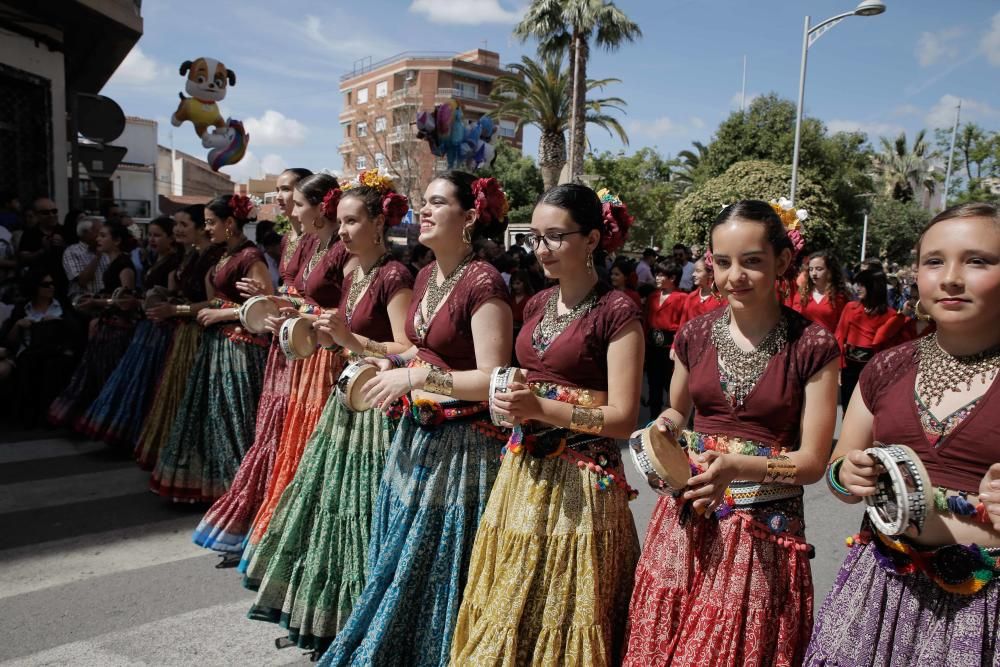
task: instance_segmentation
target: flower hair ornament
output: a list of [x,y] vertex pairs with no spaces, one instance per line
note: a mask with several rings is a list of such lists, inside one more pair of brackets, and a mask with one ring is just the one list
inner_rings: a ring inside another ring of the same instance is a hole
[[602,206],[603,229],[602,229],[600,246],[604,251],[613,252],[624,246],[628,232],[634,221],[633,217],[629,214],[626,206],[617,195],[612,195],[606,187],[597,193]]
[[382,210],[385,220],[385,226],[390,227],[395,226],[401,223],[409,208],[409,202],[407,196],[391,191],[384,195],[382,202]]
[[255,206],[248,196],[233,194],[229,202],[229,206],[232,211],[235,218],[245,220],[249,219]]
[[477,220],[485,224],[506,219],[509,209],[509,201],[498,180],[492,177],[480,178],[473,182],[471,187],[475,200],[474,207],[478,215]]
[[357,176],[342,186],[345,191],[352,188],[364,186],[372,188],[385,195],[396,190],[395,184],[393,180],[386,175],[381,173],[376,169],[370,169],[359,172]]
[[771,200],[769,203],[781,220],[794,250],[795,256],[800,253],[805,244],[805,240],[802,234],[804,227],[803,223],[808,217],[808,212],[804,209],[795,209],[791,201],[784,196],[777,200]]
[[367,187],[375,190],[382,195],[381,209],[384,216],[386,228],[400,224],[410,207],[408,198],[396,192],[394,182],[391,178],[375,169],[361,171],[354,179],[342,186],[345,191],[359,187]]
[[334,188],[326,193],[320,205],[321,214],[328,220],[335,221],[337,216],[337,208],[343,192],[340,188]]

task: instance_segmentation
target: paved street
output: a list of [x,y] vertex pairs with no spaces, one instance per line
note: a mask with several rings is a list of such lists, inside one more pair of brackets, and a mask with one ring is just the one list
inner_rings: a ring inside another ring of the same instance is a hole
[[[205,508],[167,504],[146,490],[148,477],[130,461],[114,457],[103,444],[72,439],[56,432],[18,432],[0,427],[0,637],[0,664],[32,666],[51,665],[266,665],[307,664],[308,659],[294,647],[276,651],[272,641],[281,634],[277,627],[245,618],[253,594],[242,588],[235,570],[215,570],[216,557],[190,543],[190,535]],[[818,554],[813,562],[817,605],[829,588],[844,551],[844,536],[854,531],[860,509],[846,507],[830,497],[821,483],[808,490],[806,497],[808,532]],[[640,535],[644,532],[655,498],[648,490],[632,505]]]

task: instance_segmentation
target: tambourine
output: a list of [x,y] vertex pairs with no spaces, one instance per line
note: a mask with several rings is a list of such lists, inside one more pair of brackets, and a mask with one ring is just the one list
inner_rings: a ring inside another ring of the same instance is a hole
[[168,290],[160,286],[156,286],[147,290],[141,305],[144,312],[149,310],[155,307],[170,302],[170,295]]
[[279,307],[269,296],[259,295],[248,298],[239,308],[239,318],[243,327],[252,333],[259,334],[266,332],[266,318],[271,317],[277,317],[281,314]]
[[497,412],[494,405],[494,398],[496,394],[506,392],[512,383],[525,381],[525,374],[523,370],[515,367],[496,367],[491,374],[488,398],[490,416],[494,425],[504,428],[511,428],[512,424],[506,421],[505,417]]
[[338,399],[345,408],[353,412],[361,412],[373,408],[372,404],[366,401],[362,393],[362,389],[367,382],[377,374],[377,368],[373,365],[360,360],[347,364],[337,382]]
[[[629,440],[629,450],[634,464],[652,489],[660,495],[672,495],[686,487],[691,476],[691,467],[687,449],[680,444],[676,438],[659,430],[654,423]],[[655,445],[659,454],[659,458],[667,477],[662,477],[653,467],[649,454]]]
[[291,361],[305,359],[315,352],[317,344],[317,338],[311,321],[305,318],[293,318],[285,321],[282,325],[279,332],[279,344],[287,359]]
[[919,534],[932,507],[933,493],[929,475],[916,453],[909,447],[897,444],[887,445],[877,442],[875,447],[864,450],[886,471],[877,478],[875,495],[865,497],[867,515],[875,528],[880,532],[888,536],[900,535],[912,527]]

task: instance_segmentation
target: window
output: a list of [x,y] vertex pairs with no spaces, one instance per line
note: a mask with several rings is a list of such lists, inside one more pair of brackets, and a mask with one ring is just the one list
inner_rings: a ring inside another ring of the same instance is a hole
[[345,106],[350,106],[352,102],[352,96],[351,91],[347,91],[345,95]]
[[357,137],[367,137],[367,122],[359,122],[357,125]]
[[500,120],[499,125],[499,130],[500,136],[508,138],[514,138],[516,135],[516,123],[508,120]]
[[375,132],[385,132],[387,125],[387,119],[384,117],[379,117],[375,119]]
[[368,88],[362,88],[357,91],[357,104],[363,104],[368,102]]
[[363,170],[367,168],[367,161],[366,156],[357,156],[355,165],[357,170]]
[[351,137],[351,125],[347,123],[344,127],[344,137],[347,138]]
[[458,97],[464,97],[474,99],[478,98],[478,86],[474,84],[457,81],[454,84]]
[[387,163],[384,154],[380,153],[375,153],[375,164],[378,169],[382,170],[386,169]]
[[381,81],[376,84],[375,90],[376,94],[376,98],[382,98],[387,96],[388,92],[388,81]]

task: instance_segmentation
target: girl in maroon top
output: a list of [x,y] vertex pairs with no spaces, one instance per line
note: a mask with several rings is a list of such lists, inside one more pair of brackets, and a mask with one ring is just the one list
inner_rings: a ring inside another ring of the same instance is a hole
[[518,356],[526,372],[526,383],[515,382],[493,399],[496,412],[519,426],[509,441],[499,475],[477,533],[470,571],[451,651],[451,665],[522,664],[528,655],[545,664],[613,665],[621,661],[624,633],[623,609],[630,594],[639,546],[628,502],[632,493],[626,482],[616,438],[627,436],[638,417],[644,343],[639,309],[626,295],[598,281],[591,256],[598,247],[612,252],[623,245],[631,219],[620,202],[603,204],[592,190],[582,185],[564,184],[545,192],[533,211],[529,240],[548,277],[560,283],[533,296],[525,312],[525,326],[517,341]]
[[650,414],[657,415],[662,411],[664,391],[672,374],[673,364],[670,353],[676,333],[680,327],[687,301],[687,295],[676,288],[682,276],[682,268],[670,259],[654,266],[655,289],[646,297],[645,314],[646,344],[646,373],[649,390],[649,404]]
[[642,299],[638,292],[630,287],[629,284],[634,272],[627,261],[617,260],[612,266],[609,275],[609,280],[613,288],[623,292],[633,300],[638,307],[642,308]]
[[507,201],[497,181],[452,171],[428,184],[420,214],[420,242],[434,250],[435,260],[418,273],[405,329],[412,346],[400,358],[409,362],[406,368],[392,368],[389,360],[377,360],[381,372],[363,387],[364,395],[373,404],[387,410],[399,398],[406,396],[408,406],[392,441],[374,510],[366,570],[367,580],[352,613],[319,664],[323,665],[374,664],[445,664],[468,571],[473,535],[499,468],[500,434],[490,426],[485,406],[492,369],[510,361],[511,316],[506,285],[494,267],[473,257],[472,244],[477,238],[498,238],[506,225]]
[[865,450],[881,443],[912,447],[926,469],[932,486],[922,490],[934,500],[921,528],[910,527],[901,536],[891,537],[875,532],[866,519],[859,534],[847,542],[852,547],[824,604],[805,661],[811,665],[1000,665],[997,622],[1000,617],[1000,426],[1000,213],[995,205],[975,203],[953,207],[935,217],[921,235],[917,249],[920,310],[937,322],[936,333],[877,354],[864,370],[848,408],[827,476],[834,497],[851,504],[873,495],[880,471]]
[[806,318],[822,325],[832,332],[836,331],[840,320],[841,314],[849,299],[840,265],[832,254],[827,251],[819,251],[811,254],[808,260],[805,274],[806,278],[800,286],[793,298],[792,307]]
[[707,255],[697,260],[692,271],[693,291],[686,295],[686,302],[678,329],[691,320],[724,305],[725,301],[721,297],[714,289],[714,273],[711,265],[705,258],[711,256]]
[[230,485],[248,445],[252,440],[257,403],[261,391],[267,341],[243,331],[238,325],[238,307],[243,298],[236,284],[248,276],[269,285],[268,270],[261,251],[242,233],[254,206],[247,197],[230,195],[215,199],[205,207],[206,231],[213,242],[226,244],[226,251],[206,277],[206,294],[210,301],[209,306],[198,310],[196,320],[204,329],[201,345],[192,364],[183,398],[173,423],[168,441],[161,451],[151,482],[152,491],[172,500],[190,502],[210,502],[222,495]]
[[[524,317],[524,310],[528,302],[535,292],[527,272],[522,269],[518,269],[510,276],[511,305],[513,321],[513,330],[514,339],[515,341],[523,325]],[[514,355],[516,365],[516,349]]]
[[[831,332],[779,304],[775,281],[792,279],[793,242],[776,210],[762,201],[746,200],[725,208],[708,231],[717,287],[730,304],[688,322],[675,340],[676,363],[671,385],[671,407],[657,418],[655,428],[685,444],[698,472],[677,495],[663,495],[658,502],[647,533],[630,606],[628,650],[624,665],[796,665],[801,661],[811,630],[813,592],[803,518],[802,487],[821,478],[836,421],[836,387],[839,350]],[[664,476],[659,450],[643,448],[654,464],[646,479]],[[681,431],[695,406],[694,431]]]
[[[328,400],[307,445],[292,482],[282,493],[280,506],[256,548],[243,584],[260,587],[250,614],[251,618],[280,623],[288,628],[290,641],[321,654],[348,617],[365,580],[364,562],[367,551],[375,496],[397,421],[374,409],[354,413],[344,405],[343,396],[334,395]],[[337,207],[340,240],[357,263],[345,278],[339,309],[325,310],[316,323],[321,345],[341,347],[353,361],[402,353],[411,346],[405,335],[405,318],[411,301],[413,277],[410,271],[386,252],[385,231],[401,222],[406,201],[387,178],[362,174],[368,184],[346,188]],[[343,539],[344,534],[355,535],[356,539]]]

